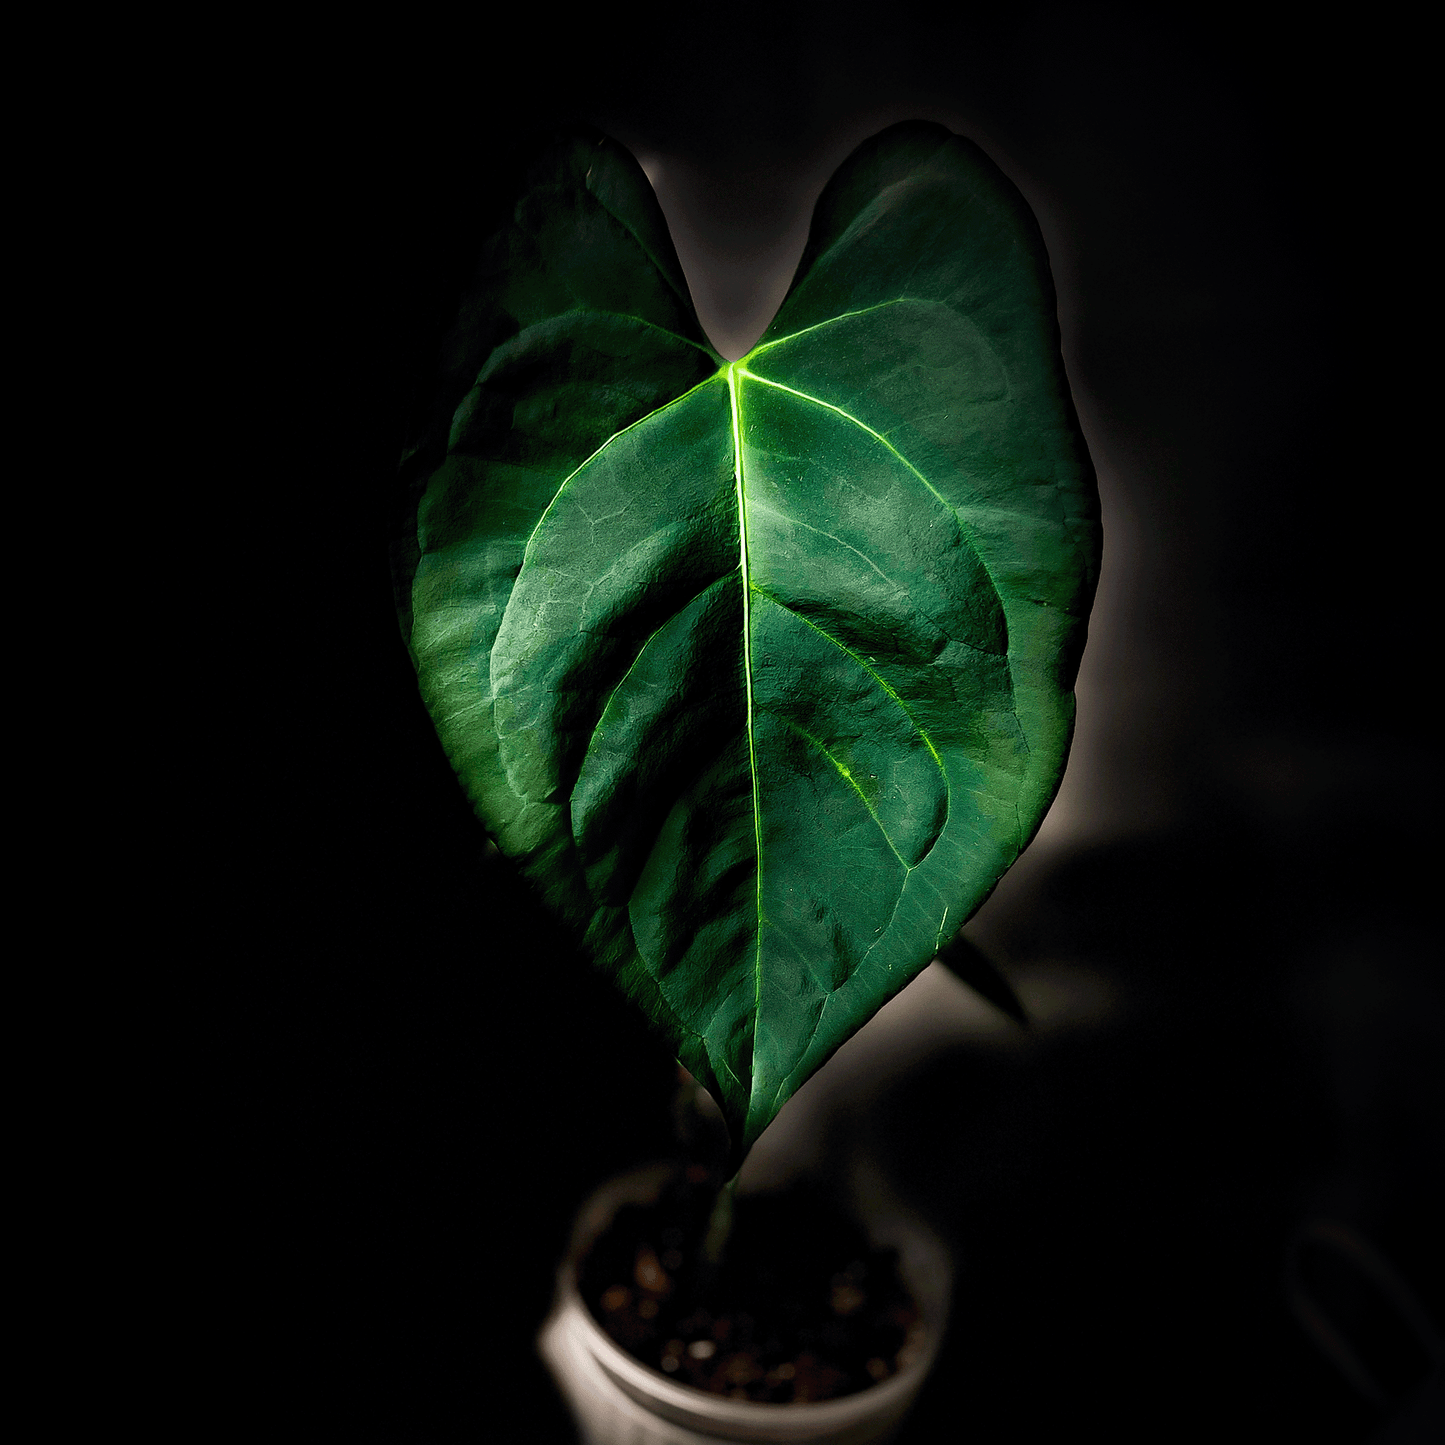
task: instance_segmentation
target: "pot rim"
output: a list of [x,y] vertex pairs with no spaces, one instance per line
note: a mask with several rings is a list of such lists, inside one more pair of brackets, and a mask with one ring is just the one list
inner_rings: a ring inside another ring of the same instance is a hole
[[573,1317],[573,1327],[581,1333],[595,1359],[616,1384],[636,1400],[658,1406],[674,1420],[693,1419],[704,1413],[711,1424],[744,1426],[765,1421],[797,1421],[803,1413],[814,1426],[842,1427],[864,1417],[903,1405],[911,1399],[934,1364],[946,1326],[953,1270],[951,1260],[932,1230],[907,1211],[892,1205],[879,1220],[864,1223],[874,1241],[898,1249],[906,1278],[910,1264],[941,1273],[942,1283],[933,1311],[919,1298],[927,1328],[919,1354],[895,1375],[859,1391],[825,1401],[781,1403],[732,1399],[674,1381],[630,1354],[604,1331],[582,1298],[577,1285],[578,1263],[622,1203],[654,1200],[663,1183],[676,1172],[677,1165],[661,1163],[634,1169],[607,1182],[592,1194],[579,1214],[570,1249],[558,1272],[558,1305]]

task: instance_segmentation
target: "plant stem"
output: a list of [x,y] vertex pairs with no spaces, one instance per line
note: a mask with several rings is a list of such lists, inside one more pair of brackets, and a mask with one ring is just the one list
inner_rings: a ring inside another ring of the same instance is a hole
[[732,1231],[735,1195],[738,1175],[734,1174],[719,1190],[716,1201],[710,1215],[702,1247],[703,1274],[708,1281],[715,1276],[725,1254],[727,1243]]

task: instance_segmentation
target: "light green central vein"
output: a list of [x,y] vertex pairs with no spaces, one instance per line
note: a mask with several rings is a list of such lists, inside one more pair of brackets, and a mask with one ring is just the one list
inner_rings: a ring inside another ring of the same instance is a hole
[[830,411],[850,422],[871,437],[887,450],[922,483],[955,518],[966,536],[961,520],[952,504],[938,491],[928,479],[881,434],[856,417],[839,407],[814,396],[744,370],[741,374],[761,384],[786,393]]
[[757,1085],[758,1076],[756,1045],[759,1028],[762,974],[761,957],[763,913],[762,904],[762,851],[759,785],[754,731],[751,644],[751,585],[749,567],[747,522],[741,430],[740,391],[737,381],[737,363],[732,363],[727,370],[734,451],[743,598],[743,647],[746,693],[746,721],[753,800],[756,856],[756,894],[757,938],[755,958],[755,996],[753,1026],[754,1038],[752,1083],[749,1094],[749,1113]]
[[888,846],[905,870],[905,875],[912,872],[913,868],[899,851],[884,827],[877,813],[847,767],[818,739],[785,719],[785,723],[788,728],[823,754],[853,790],[874,822]]

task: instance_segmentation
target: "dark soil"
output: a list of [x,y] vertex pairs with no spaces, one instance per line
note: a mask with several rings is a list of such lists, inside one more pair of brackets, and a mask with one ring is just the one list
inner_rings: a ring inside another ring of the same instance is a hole
[[702,1266],[701,1245],[717,1188],[701,1169],[679,1176],[654,1206],[625,1206],[582,1264],[579,1283],[583,1300],[605,1331],[635,1358],[683,1384],[733,1398],[776,1403],[819,1401],[858,1392],[893,1375],[917,1354],[924,1336],[918,1309],[899,1276],[895,1252],[873,1249],[861,1229],[822,1199],[803,1190],[738,1198],[725,1257],[711,1275]]

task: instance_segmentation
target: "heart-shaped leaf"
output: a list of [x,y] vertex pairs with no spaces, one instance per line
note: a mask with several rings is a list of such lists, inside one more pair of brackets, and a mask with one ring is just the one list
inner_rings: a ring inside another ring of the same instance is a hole
[[1038,228],[1019,194],[975,146],[933,124],[895,125],[856,150],[822,193],[795,280],[773,324],[745,359],[724,363],[702,333],[659,206],[638,165],[610,140],[574,137],[559,144],[536,166],[508,225],[491,238],[450,343],[430,426],[403,463],[417,503],[401,606],[423,693],[447,751],[487,827],[721,1102],[739,1158],[790,1095],[966,922],[1035,832],[1061,777],[1100,543],[1093,478],[1062,368],[1052,286]]

